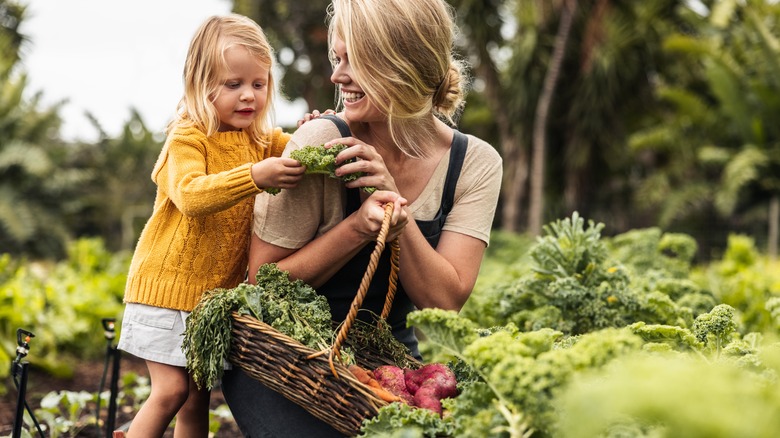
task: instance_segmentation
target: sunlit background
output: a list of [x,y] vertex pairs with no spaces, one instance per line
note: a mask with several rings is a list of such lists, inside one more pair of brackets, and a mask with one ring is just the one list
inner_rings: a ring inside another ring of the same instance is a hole
[[[60,113],[64,121],[62,137],[67,140],[96,140],[98,133],[84,113],[91,112],[109,135],[116,135],[130,116],[131,107],[138,110],[148,128],[160,132],[171,118],[182,92],[181,73],[189,41],[200,23],[209,15],[229,13],[233,3],[225,0],[138,0],[130,2],[103,0],[28,0],[28,15],[20,31],[30,39],[21,61],[29,77],[28,94],[42,92],[44,104],[67,101]],[[292,105],[281,100],[277,108],[277,124],[284,125],[294,124],[307,107],[302,102]]]

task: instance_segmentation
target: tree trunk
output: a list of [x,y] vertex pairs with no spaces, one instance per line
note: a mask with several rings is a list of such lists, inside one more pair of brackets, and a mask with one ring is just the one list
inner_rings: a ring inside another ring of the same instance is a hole
[[767,250],[770,260],[776,261],[778,249],[778,228],[780,225],[780,196],[776,194],[770,198],[768,221],[768,239],[767,244],[768,250]]
[[[494,115],[500,138],[503,163],[502,200],[500,215],[501,219],[501,229],[518,233],[520,224],[520,206],[525,195],[525,188],[528,172],[528,164],[527,155],[522,145],[522,136],[517,134],[503,104],[503,92],[497,69],[485,46],[479,48],[480,63],[477,70],[479,74],[485,81],[485,95],[488,106]],[[521,124],[515,122],[514,127],[518,128]]]
[[564,56],[577,5],[577,0],[569,0],[564,2],[551,60],[545,78],[542,91],[537,104],[533,135],[533,149],[530,185],[531,183],[529,214],[529,234],[536,236],[541,234],[544,208],[544,180],[546,153],[546,129],[550,108],[554,95]]
[[504,169],[502,187],[501,229],[512,232],[520,232],[521,207],[525,194],[525,188],[528,177],[528,159],[526,151],[523,147],[519,138],[502,136]]

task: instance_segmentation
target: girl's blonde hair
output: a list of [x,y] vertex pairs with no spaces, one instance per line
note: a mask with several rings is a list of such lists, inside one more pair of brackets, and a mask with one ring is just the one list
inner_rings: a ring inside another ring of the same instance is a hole
[[425,145],[433,143],[435,136],[435,116],[454,125],[454,119],[463,107],[467,82],[464,63],[453,56],[453,44],[457,30],[452,9],[444,0],[333,0],[329,9],[329,43],[331,47],[336,36],[344,41],[351,66],[358,82],[373,104],[386,114],[392,139],[403,152],[412,157],[424,157],[428,151]]
[[190,44],[183,71],[184,93],[177,107],[177,116],[168,126],[167,133],[180,126],[196,126],[210,136],[218,131],[220,123],[213,101],[221,90],[223,78],[228,69],[224,53],[229,47],[238,46],[244,47],[264,67],[270,72],[266,86],[267,98],[265,107],[261,109],[259,115],[246,130],[251,140],[261,145],[268,141],[266,136],[274,125],[273,97],[274,93],[273,65],[274,61],[273,50],[259,25],[247,17],[236,14],[229,14],[224,16],[213,16],[207,19],[196,32]]

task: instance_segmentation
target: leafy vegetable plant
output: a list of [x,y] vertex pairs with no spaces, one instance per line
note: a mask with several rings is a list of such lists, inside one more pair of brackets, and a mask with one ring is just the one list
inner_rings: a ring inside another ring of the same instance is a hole
[[301,280],[291,280],[286,271],[282,271],[274,264],[265,264],[260,267],[256,276],[257,285],[243,283],[233,289],[215,289],[207,292],[188,318],[182,347],[187,358],[187,367],[198,385],[212,388],[223,374],[223,364],[229,355],[231,340],[231,313],[235,311],[252,316],[311,348],[321,349],[330,344],[333,333],[330,310],[326,299]]
[[[333,178],[338,178],[335,173],[337,167],[335,159],[339,153],[348,147],[343,144],[337,144],[329,148],[325,148],[323,144],[318,146],[309,145],[297,150],[291,152],[290,157],[298,161],[306,167],[306,174],[323,174]],[[361,171],[342,176],[340,179],[345,182],[351,182],[364,175]],[[369,193],[372,193],[377,189],[373,187],[363,187],[363,190]],[[353,162],[354,159],[344,161],[341,165]]]

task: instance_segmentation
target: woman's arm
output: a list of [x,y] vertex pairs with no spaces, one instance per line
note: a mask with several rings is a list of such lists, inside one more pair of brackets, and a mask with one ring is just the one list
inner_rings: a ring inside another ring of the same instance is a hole
[[391,228],[388,234],[388,242],[401,233],[408,220],[404,207],[407,201],[394,192],[377,191],[364,201],[358,211],[341,221],[329,230],[298,249],[284,248],[265,241],[253,232],[249,255],[249,282],[255,283],[254,276],[260,265],[267,263],[276,263],[281,270],[288,271],[292,278],[300,279],[315,288],[319,287],[329,279],[367,244],[375,241],[381,227],[385,213],[385,204],[389,202],[395,203],[391,220]]
[[458,232],[443,231],[436,249],[430,246],[414,222],[410,221],[399,241],[401,249],[399,276],[405,291],[417,308],[426,308],[433,307],[459,311],[469,297],[476,281],[486,245],[482,240]]
[[502,166],[500,157],[490,145],[478,139],[471,138],[456,190],[454,204],[448,215],[436,249],[431,248],[414,221],[407,227],[401,239],[401,267],[399,272],[403,286],[411,300],[418,308],[435,307],[453,310],[460,310],[469,297],[476,282],[482,260],[489,238],[501,184]]

